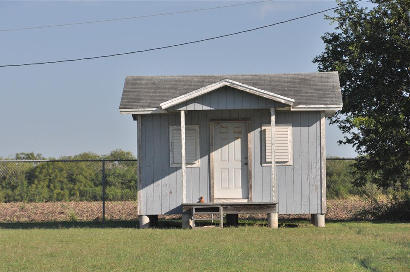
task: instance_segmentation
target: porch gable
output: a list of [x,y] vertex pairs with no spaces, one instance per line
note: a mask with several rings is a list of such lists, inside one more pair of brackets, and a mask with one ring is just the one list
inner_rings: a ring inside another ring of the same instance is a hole
[[245,92],[229,86],[224,86],[213,91],[193,98],[168,108],[167,111],[178,111],[185,110],[189,111],[193,110],[197,111],[208,110],[235,110],[258,109],[268,109],[273,107],[282,109],[291,110],[291,106],[286,104],[280,103],[273,100]]
[[[284,106],[292,106],[295,100],[284,96],[269,92],[247,85],[228,79],[227,79],[211,84],[178,97],[171,99],[160,104],[161,108],[164,110],[171,108],[179,110],[201,110],[224,109],[259,108],[268,108],[276,103],[280,103]],[[228,97],[229,99],[229,103],[227,103]],[[246,105],[242,102],[245,101]]]

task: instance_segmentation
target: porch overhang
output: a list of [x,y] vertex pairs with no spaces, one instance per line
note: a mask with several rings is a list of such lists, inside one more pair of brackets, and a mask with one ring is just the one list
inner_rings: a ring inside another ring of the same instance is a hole
[[161,109],[164,110],[197,97],[213,91],[222,87],[227,86],[255,95],[271,100],[292,106],[295,101],[294,99],[283,96],[260,89],[235,81],[228,79],[224,79],[224,80],[214,83],[180,96],[169,100],[164,102],[160,104]]

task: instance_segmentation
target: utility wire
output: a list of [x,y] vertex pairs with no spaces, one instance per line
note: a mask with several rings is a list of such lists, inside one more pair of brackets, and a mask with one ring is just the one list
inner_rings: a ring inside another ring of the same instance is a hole
[[262,0],[258,1],[251,1],[238,3],[234,4],[217,6],[206,8],[200,8],[187,10],[183,10],[172,12],[162,12],[153,14],[136,16],[126,17],[112,18],[96,20],[91,20],[87,21],[77,22],[58,24],[50,24],[34,26],[19,27],[13,28],[0,28],[0,32],[6,32],[17,31],[30,30],[50,28],[67,27],[67,26],[84,25],[91,24],[112,22],[121,21],[127,21],[134,20],[143,19],[151,17],[168,16],[191,13],[206,11],[219,9],[236,7],[250,5],[259,4],[267,2],[271,2],[274,0]]
[[153,51],[157,51],[170,48],[178,47],[187,45],[200,43],[204,42],[237,35],[255,31],[267,28],[286,23],[298,20],[319,14],[336,9],[338,7],[334,7],[301,16],[261,26],[247,29],[231,33],[210,37],[192,41],[183,42],[175,44],[168,45],[157,47],[145,49],[111,54],[87,57],[76,58],[72,59],[64,59],[48,61],[43,61],[28,63],[14,64],[10,64],[0,65],[0,68],[11,67],[29,66],[36,65],[51,64],[60,63],[81,61],[90,60],[120,56],[148,52]]

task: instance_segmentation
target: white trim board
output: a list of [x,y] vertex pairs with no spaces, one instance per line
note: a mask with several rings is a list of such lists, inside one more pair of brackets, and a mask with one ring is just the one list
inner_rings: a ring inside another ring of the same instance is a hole
[[337,111],[342,109],[343,105],[299,105],[297,106],[291,107],[291,111],[331,111]]
[[163,110],[192,99],[210,92],[222,87],[227,86],[237,89],[259,96],[278,102],[289,105],[292,105],[296,100],[289,98],[260,89],[231,80],[226,79],[221,81],[214,83],[180,96],[169,100],[162,103],[160,105]]
[[140,109],[120,109],[120,113],[123,114],[147,114],[162,113],[166,113],[167,111],[157,108],[142,108]]
[[[342,106],[335,106],[313,105],[311,106],[301,106],[282,108],[276,108],[277,111],[324,111],[327,113],[327,117],[342,109]],[[121,115],[122,114],[129,114],[142,115],[153,114],[168,113],[169,111],[157,108],[143,108],[141,109],[128,109],[120,110]]]

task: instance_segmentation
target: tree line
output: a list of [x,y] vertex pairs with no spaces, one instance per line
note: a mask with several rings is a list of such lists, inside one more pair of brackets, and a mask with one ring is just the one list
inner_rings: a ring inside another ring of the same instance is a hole
[[[41,162],[37,163],[29,162],[4,162],[0,163],[0,202],[14,202],[18,201],[31,202],[64,201],[98,201],[102,199],[102,162],[97,161],[91,162],[86,161],[78,162],[70,161],[72,162]],[[113,162],[105,162],[105,184],[106,192],[105,196],[106,200],[136,200],[137,192],[137,161],[115,161]],[[73,156],[65,156],[57,159],[64,160],[136,160],[132,153],[120,150],[116,150],[107,155],[100,155],[92,153],[83,153]],[[21,160],[38,160],[45,159],[41,154],[27,153],[17,153],[14,159]],[[55,158],[47,158],[51,160],[55,160]]]

